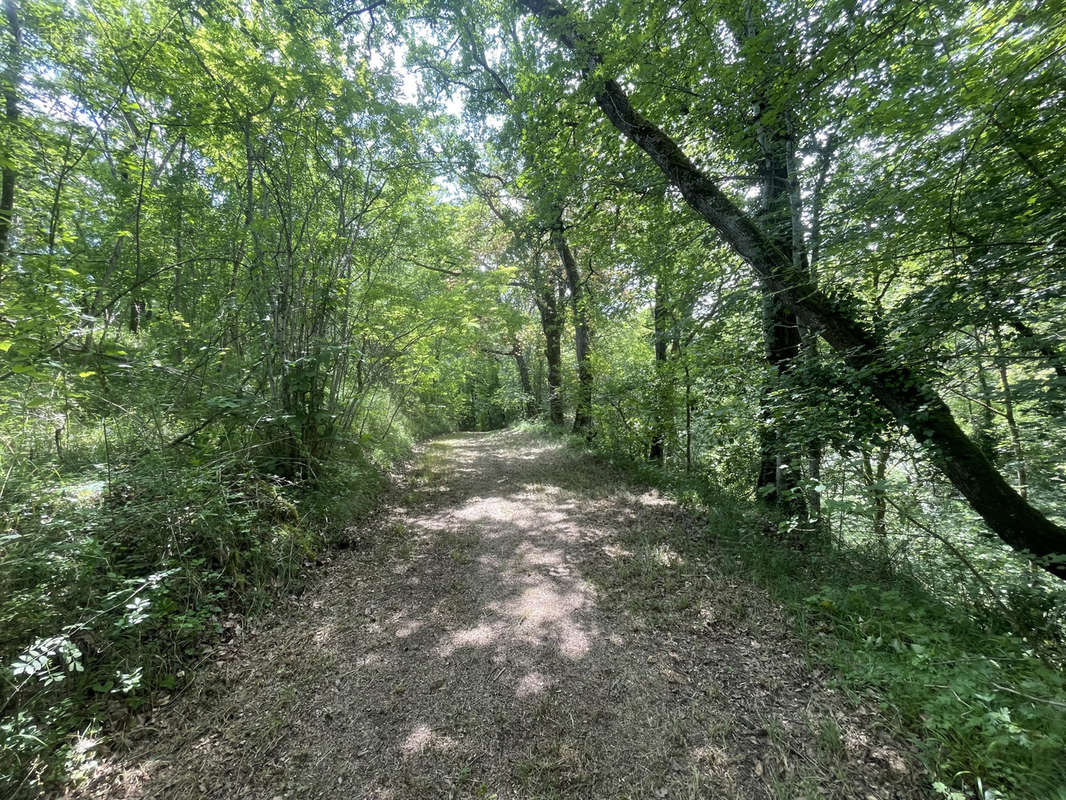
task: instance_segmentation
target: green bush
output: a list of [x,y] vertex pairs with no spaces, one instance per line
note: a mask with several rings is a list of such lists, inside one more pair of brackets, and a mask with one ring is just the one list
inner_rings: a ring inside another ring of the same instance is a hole
[[1039,657],[1032,643],[1014,634],[999,633],[913,589],[865,583],[846,585],[836,581],[819,584],[817,592],[805,598],[810,624],[823,635],[816,650],[842,671],[851,685],[865,687],[900,714],[908,729],[915,733],[941,792],[949,797],[969,797],[962,789],[976,790],[982,798],[1009,797],[1066,798],[1062,768],[1066,736],[1066,681],[1053,659]]
[[[902,735],[912,740],[930,772],[934,791],[951,800],[1066,800],[1066,676],[1066,627],[1063,623],[1064,592],[1042,574],[1034,572],[994,542],[968,541],[974,563],[980,564],[986,585],[973,586],[977,579],[932,540],[918,548],[937,548],[925,557],[893,562],[882,541],[857,533],[797,550],[765,536],[764,509],[698,477],[659,469],[649,463],[600,451],[642,483],[658,486],[686,504],[697,505],[709,523],[702,556],[761,584],[790,612],[812,660],[832,666],[842,686],[878,704]],[[672,543],[679,549],[693,546],[688,538]]]
[[0,729],[0,789],[5,795],[63,777],[70,767],[77,732],[118,724],[144,704],[152,691],[172,689],[182,681],[185,669],[223,629],[228,615],[254,611],[299,582],[304,566],[355,517],[372,507],[386,485],[381,469],[364,459],[349,457],[316,465],[316,481],[298,484],[258,472],[240,451],[217,458],[150,453],[126,468],[94,475],[91,480],[61,486],[23,485],[7,494],[6,523],[0,538],[0,649],[7,682]]

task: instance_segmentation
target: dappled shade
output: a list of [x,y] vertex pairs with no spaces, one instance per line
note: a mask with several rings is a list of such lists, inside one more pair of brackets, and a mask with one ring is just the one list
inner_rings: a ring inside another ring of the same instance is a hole
[[[211,702],[191,698],[155,723],[160,730],[108,765],[100,779],[139,797],[231,797],[340,795],[383,798],[446,796],[697,796],[769,797],[774,782],[801,781],[828,797],[894,797],[917,795],[916,770],[906,750],[885,738],[872,711],[848,705],[805,667],[781,617],[757,591],[717,577],[710,561],[683,573],[691,606],[667,619],[660,614],[663,582],[672,582],[689,558],[677,549],[693,546],[693,521],[654,492],[627,488],[612,474],[562,446],[512,432],[437,440],[429,445],[431,465],[406,487],[406,501],[380,516],[365,549],[334,559],[323,582],[290,606],[276,624],[241,645],[198,686]],[[812,744],[827,725],[837,732],[829,745]]]

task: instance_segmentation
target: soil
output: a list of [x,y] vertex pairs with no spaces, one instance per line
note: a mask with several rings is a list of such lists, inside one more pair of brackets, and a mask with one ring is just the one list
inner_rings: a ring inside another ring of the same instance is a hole
[[112,744],[90,779],[64,796],[75,798],[500,798],[905,798],[926,796],[927,777],[878,712],[828,687],[832,677],[809,665],[787,619],[761,590],[715,567],[722,557],[708,542],[705,522],[652,491],[641,489],[567,445],[524,431],[451,436],[430,442],[389,508],[352,533],[352,547],[333,554],[301,595],[290,599],[268,618],[246,625],[202,668],[191,686]]

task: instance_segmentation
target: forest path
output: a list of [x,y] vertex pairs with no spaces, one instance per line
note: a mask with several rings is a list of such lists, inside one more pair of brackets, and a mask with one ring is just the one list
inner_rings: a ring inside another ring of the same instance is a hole
[[319,578],[260,630],[246,631],[221,653],[187,693],[155,714],[74,796],[177,798],[694,798],[831,797],[864,799],[923,796],[924,777],[903,748],[890,741],[875,712],[848,704],[806,666],[780,612],[759,589],[722,575],[708,562],[701,524],[655,493],[628,486],[616,475],[563,445],[527,433],[509,431],[442,438],[429,444],[396,505],[357,532],[356,547],[335,554]]

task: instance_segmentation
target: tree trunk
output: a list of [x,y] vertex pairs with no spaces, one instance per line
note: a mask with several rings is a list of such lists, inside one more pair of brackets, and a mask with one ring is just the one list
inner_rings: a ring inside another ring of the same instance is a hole
[[764,387],[761,402],[759,494],[764,500],[791,515],[806,516],[806,503],[803,494],[798,488],[801,474],[796,449],[790,442],[787,428],[777,419],[773,407],[773,390],[794,368],[800,353],[800,332],[795,313],[782,294],[774,289],[775,282],[762,280],[764,348],[767,360],[777,375]]
[[662,466],[665,460],[665,443],[669,429],[668,416],[672,418],[673,410],[668,405],[664,384],[668,378],[665,368],[668,356],[667,339],[667,324],[669,312],[661,277],[656,279],[655,290],[655,302],[653,310],[653,339],[657,395],[652,437],[649,452],[649,460]]
[[[790,200],[792,219],[793,253],[794,265],[805,270],[812,284],[818,285],[818,258],[823,195],[835,143],[833,137],[819,150],[817,164],[817,177],[814,184],[809,212],[810,222],[810,232],[808,237],[805,227],[803,206],[799,180],[799,169],[794,136],[790,136],[787,158]],[[816,433],[810,435],[806,443],[807,481],[807,509],[809,518],[819,530],[825,530],[822,520],[821,473],[824,445],[822,437]],[[817,331],[802,329],[801,334],[804,363],[810,368],[817,365],[819,358],[819,341]]]
[[176,186],[177,198],[173,225],[174,233],[175,265],[172,306],[183,318],[188,319],[187,308],[184,301],[185,283],[184,248],[184,222],[185,182],[186,178],[185,163],[187,144],[185,135],[181,134],[180,144],[181,148],[178,160]]
[[536,300],[545,339],[545,354],[547,362],[547,375],[549,411],[549,420],[556,425],[562,425],[564,420],[562,389],[561,343],[563,323],[554,287],[548,286],[542,288],[538,293]]
[[886,476],[888,460],[891,454],[891,448],[889,444],[885,443],[879,447],[876,465],[872,461],[869,451],[864,447],[862,453],[863,480],[870,493],[873,504],[873,526],[875,534],[882,539],[887,535],[887,498],[883,482]]
[[[22,35],[18,15],[17,0],[4,0],[4,9],[8,34],[11,38],[8,51],[8,62],[3,71],[4,93],[4,126],[7,130],[3,138],[5,142],[13,144],[17,137],[14,129],[18,123],[19,113],[17,90],[20,78],[20,63]],[[0,172],[0,280],[4,278],[3,269],[10,245],[10,231],[14,213],[14,199],[17,173],[13,146],[8,146],[0,154],[3,163]]]
[[[806,498],[799,486],[801,477],[799,448],[794,445],[788,420],[780,418],[769,405],[773,402],[773,390],[782,384],[794,369],[801,354],[801,333],[795,310],[788,298],[776,290],[776,286],[788,277],[778,269],[774,280],[761,280],[763,318],[764,354],[775,373],[761,395],[760,464],[757,489],[764,500],[787,515],[807,519]],[[788,162],[790,143],[782,112],[775,115],[778,121],[768,126],[764,116],[771,111],[762,98],[756,98],[757,130],[760,149],[761,205],[757,218],[759,226],[768,234],[778,252],[787,253],[794,269],[802,271],[804,262],[794,226]]]
[[534,400],[538,411],[543,408],[545,399],[546,371],[546,359],[538,356],[535,363],[535,371],[531,377],[534,393]]
[[692,384],[687,354],[684,358],[685,392],[685,416],[686,472],[692,472]]
[[[634,109],[626,93],[614,79],[596,79],[592,87],[597,105],[620,132],[645,151],[686,200],[756,272],[796,310],[799,321],[815,330],[858,376],[863,386],[899,420],[919,443],[927,446],[933,460],[986,523],[1009,546],[1049,558],[1041,564],[1053,573],[1066,578],[1066,564],[1060,558],[1066,550],[1066,530],[1053,523],[1011,488],[979,449],[961,430],[948,408],[928,382],[904,364],[893,359],[883,339],[852,316],[853,298],[830,298],[811,283],[809,276],[793,266],[791,254],[780,250],[766,233],[730,200],[713,181],[698,168],[671,138]],[[527,9],[547,20],[551,32],[568,48],[576,52],[587,77],[604,61],[588,39],[578,32],[566,9],[553,0],[520,0]]]
[[1000,330],[998,325],[993,325],[993,335],[996,346],[996,362],[1002,390],[1004,405],[1004,414],[1010,434],[1018,483],[1018,492],[1022,498],[1027,498],[1028,485],[1027,468],[1020,432],[1014,413],[1013,393],[1008,379],[1007,364]]
[[154,126],[149,122],[142,150],[140,171],[134,215],[134,234],[135,266],[129,307],[130,311],[129,328],[131,333],[138,334],[145,319],[146,301],[143,286],[143,267],[141,238],[148,151]]
[[592,373],[589,358],[590,335],[587,317],[587,307],[584,289],[577,264],[564,232],[561,211],[550,234],[561,261],[568,285],[571,306],[574,318],[576,362],[578,377],[578,383],[573,432],[584,434],[588,439],[591,435],[592,415]]
[[525,398],[524,415],[526,419],[534,419],[537,414],[537,403],[535,398],[528,365],[523,352],[520,342],[516,339],[513,344],[511,354],[515,361],[521,387]]
[[974,437],[979,448],[992,464],[996,463],[996,448],[994,428],[994,411],[992,393],[984,366],[984,350],[979,334],[974,330],[975,348],[974,356],[978,386],[980,394],[979,411],[976,419],[971,419],[971,424],[974,430]]

